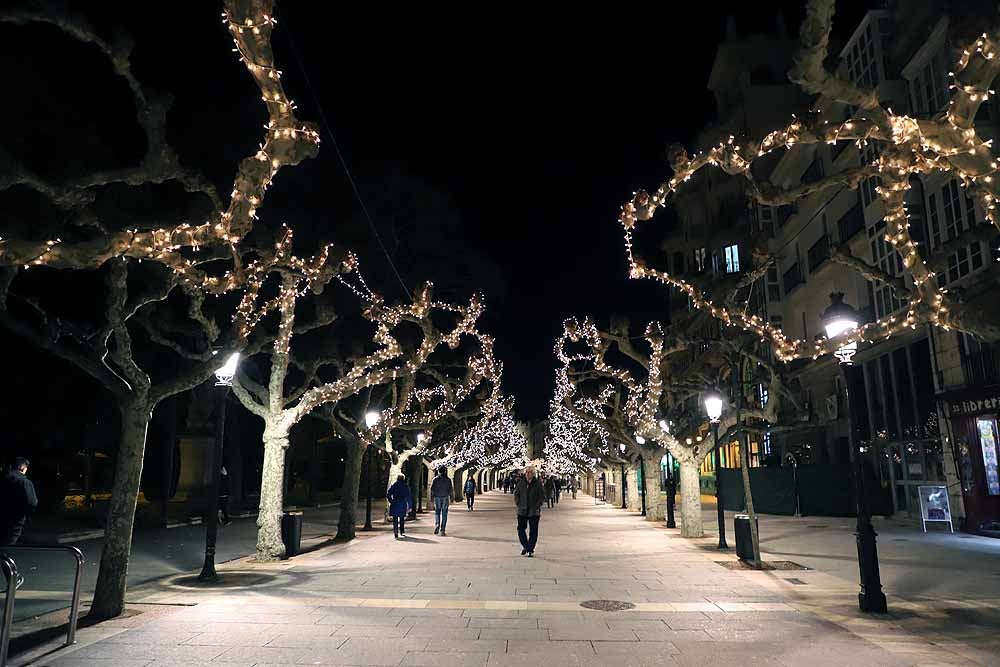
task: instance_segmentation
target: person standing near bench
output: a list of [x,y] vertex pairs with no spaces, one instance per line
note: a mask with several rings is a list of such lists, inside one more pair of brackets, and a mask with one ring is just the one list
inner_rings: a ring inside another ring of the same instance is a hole
[[432,482],[431,491],[431,495],[433,499],[435,511],[435,528],[434,533],[446,536],[446,528],[449,506],[454,492],[453,483],[449,476],[446,468],[443,467],[438,470],[438,474]]
[[[537,543],[539,522],[542,507],[546,500],[545,491],[541,482],[536,476],[534,466],[528,465],[524,471],[524,476],[520,478],[514,490],[514,496],[517,515],[517,532],[522,548],[521,556],[533,557],[534,550]],[[526,533],[526,528],[530,528],[530,534]]]

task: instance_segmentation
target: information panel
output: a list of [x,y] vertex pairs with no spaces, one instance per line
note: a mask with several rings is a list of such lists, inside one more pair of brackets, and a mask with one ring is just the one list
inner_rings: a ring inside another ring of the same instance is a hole
[[926,533],[926,522],[947,522],[952,533],[953,528],[949,497],[946,486],[918,486],[921,515],[923,529]]

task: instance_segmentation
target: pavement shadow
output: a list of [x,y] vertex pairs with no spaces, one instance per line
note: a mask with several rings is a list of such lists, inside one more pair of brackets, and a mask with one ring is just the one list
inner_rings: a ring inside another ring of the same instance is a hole
[[424,538],[414,537],[407,535],[402,541],[409,543],[420,543],[433,544],[437,542],[437,540],[435,540]]

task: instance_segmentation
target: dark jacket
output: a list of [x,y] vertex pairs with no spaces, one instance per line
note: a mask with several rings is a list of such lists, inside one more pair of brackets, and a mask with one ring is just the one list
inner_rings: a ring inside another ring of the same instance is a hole
[[433,480],[431,488],[431,497],[446,497],[451,498],[454,492],[453,481],[446,475],[438,475]]
[[12,470],[5,475],[0,483],[0,529],[6,530],[16,526],[23,526],[28,516],[33,514],[38,504],[38,501],[33,483],[25,475],[18,471]]
[[403,481],[397,481],[387,490],[387,499],[390,503],[389,510],[390,516],[397,517],[405,517],[413,504],[411,491],[405,480]]
[[473,479],[469,478],[465,483],[464,488],[464,493],[468,495],[474,495],[477,491],[477,487],[476,483]]
[[546,499],[545,491],[541,482],[536,476],[529,484],[527,478],[520,478],[514,491],[514,497],[517,509],[518,516],[539,516]]

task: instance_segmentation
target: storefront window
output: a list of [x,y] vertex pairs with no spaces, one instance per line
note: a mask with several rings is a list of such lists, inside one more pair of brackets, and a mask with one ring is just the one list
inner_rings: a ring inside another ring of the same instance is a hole
[[960,437],[956,439],[960,469],[962,488],[965,494],[973,494],[975,489],[973,473],[973,466],[970,446],[968,440],[964,437]]
[[987,495],[1000,495],[1000,474],[998,470],[997,428],[995,418],[980,418],[976,420],[981,447],[984,466],[987,491]]

